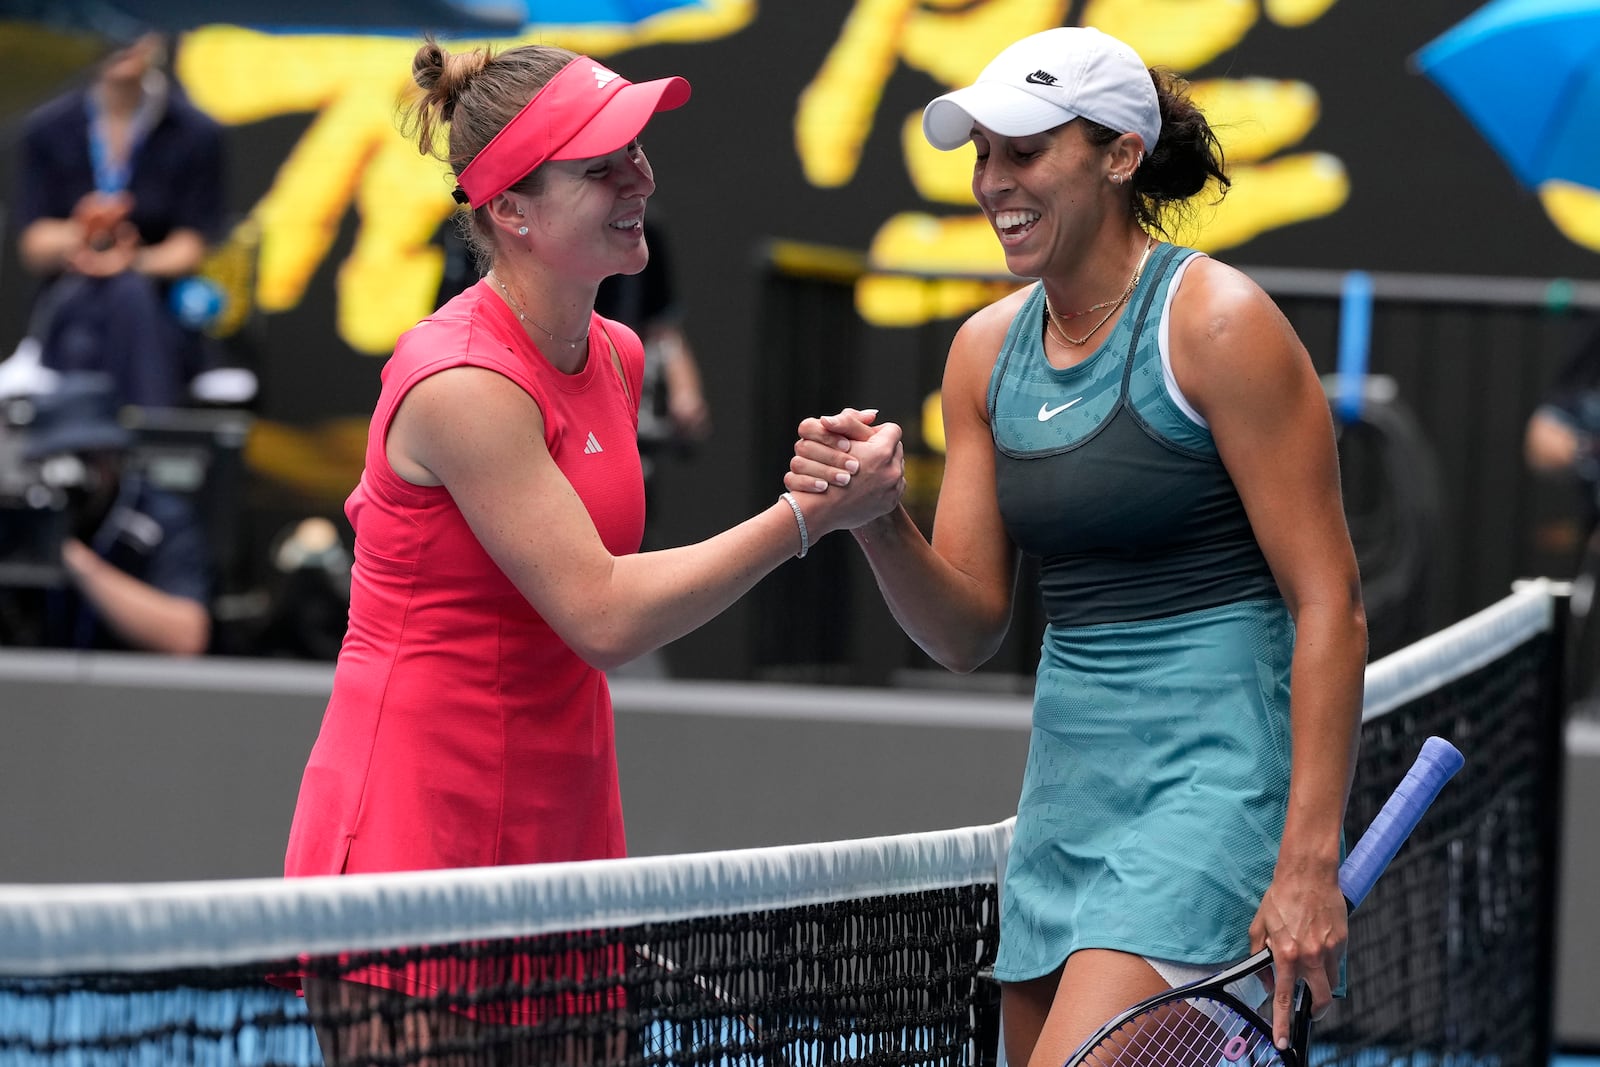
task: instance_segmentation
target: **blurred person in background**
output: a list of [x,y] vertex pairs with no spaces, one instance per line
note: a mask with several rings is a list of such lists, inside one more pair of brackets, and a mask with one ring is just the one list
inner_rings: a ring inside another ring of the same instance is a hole
[[645,348],[645,363],[639,434],[648,491],[653,456],[705,440],[712,433],[711,413],[704,393],[700,367],[685,330],[666,235],[660,224],[647,218],[643,228],[650,255],[645,268],[638,273],[613,275],[603,281],[596,295],[596,311],[604,317],[622,322],[635,329]]
[[[191,657],[207,652],[211,639],[210,558],[203,531],[188,499],[150,485],[130,459],[134,436],[119,420],[114,386],[108,376],[83,372],[61,375],[50,392],[7,402],[25,413],[3,432],[18,437],[27,485],[0,509],[0,562],[32,548],[38,574],[59,573],[59,579],[0,588],[8,643],[32,647],[156,652]],[[7,471],[6,484],[17,485],[19,472]]]
[[39,281],[24,345],[38,346],[30,355],[47,368],[63,372],[96,371],[112,376],[120,403],[168,408],[187,402],[189,382],[207,367],[208,339],[187,320],[179,283],[195,274],[224,224],[223,142],[219,126],[190,103],[165,71],[168,38],[151,32],[126,43],[100,62],[92,83],[49,101],[27,116],[17,160],[12,210],[21,265]]
[[[645,269],[635,274],[616,274],[603,280],[596,295],[596,313],[632,326],[644,345],[644,367],[639,416],[638,437],[646,497],[646,525],[642,545],[644,549],[664,547],[652,521],[662,510],[652,504],[658,493],[657,469],[663,457],[687,454],[712,432],[710,409],[704,394],[699,364],[686,334],[663,226],[647,218],[642,226],[650,253]],[[666,648],[656,649],[609,672],[613,678],[665,678],[672,674]]]
[[1537,474],[1569,481],[1578,492],[1579,512],[1576,519],[1581,530],[1569,546],[1579,552],[1600,519],[1600,329],[1591,329],[1570,355],[1526,423],[1524,438],[1524,459],[1529,469]]
[[1572,352],[1526,423],[1523,444],[1524,461],[1530,471],[1569,490],[1570,501],[1564,510],[1534,532],[1540,547],[1553,551],[1563,560],[1564,574],[1572,578],[1572,591],[1568,603],[1572,623],[1568,630],[1569,694],[1576,708],[1591,716],[1600,715],[1600,631],[1595,612],[1596,583],[1600,578],[1600,330],[1592,326]]

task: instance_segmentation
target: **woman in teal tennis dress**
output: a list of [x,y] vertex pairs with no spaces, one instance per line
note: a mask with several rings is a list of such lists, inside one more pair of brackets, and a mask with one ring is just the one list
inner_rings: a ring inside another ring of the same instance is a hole
[[[1047,621],[1035,691],[1032,737],[1002,896],[999,960],[1008,1063],[1057,1067],[1097,1025],[1138,999],[1210,972],[1269,943],[1276,961],[1275,1027],[1286,1036],[1291,989],[1303,979],[1320,1010],[1339,989],[1347,918],[1337,882],[1343,816],[1357,744],[1366,642],[1357,568],[1343,513],[1330,411],[1308,356],[1275,305],[1241,273],[1157,238],[1168,212],[1225,177],[1214,136],[1175,78],[1148,70],[1127,45],[1091,28],[1038,33],[1003,50],[973,85],[938,98],[924,112],[924,134],[940,150],[974,145],[973,191],[1016,276],[1041,280],[973,314],[953,339],[942,389],[947,461],[931,544],[902,509],[854,531],[899,622],[936,661],[969,672],[995,653],[1011,616],[1020,553],[1037,557]],[[822,492],[849,443],[871,437],[871,418],[850,410],[802,423],[789,489]]]

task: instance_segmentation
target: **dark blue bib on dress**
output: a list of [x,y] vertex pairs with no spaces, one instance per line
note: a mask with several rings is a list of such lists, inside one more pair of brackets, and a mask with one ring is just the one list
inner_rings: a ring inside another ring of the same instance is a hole
[[1043,350],[1044,298],[1037,286],[1010,327],[991,379],[987,404],[995,443],[998,499],[1006,527],[1019,548],[1041,560],[1041,586],[1047,617],[1059,626],[1150,619],[1244,599],[1278,595],[1239,498],[1207,429],[1180,408],[1167,387],[1160,351],[1161,327],[1173,276],[1194,251],[1163,244],[1154,252],[1121,320],[1089,358],[1063,371],[1050,365]]

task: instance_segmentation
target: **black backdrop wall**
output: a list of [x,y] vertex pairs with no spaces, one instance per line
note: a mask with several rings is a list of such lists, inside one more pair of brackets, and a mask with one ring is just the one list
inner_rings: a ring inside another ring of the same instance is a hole
[[[876,93],[854,171],[834,186],[808,181],[795,126],[802,96],[874,6],[845,0],[726,2],[749,17],[728,31],[607,51],[604,58],[633,79],[681,73],[695,85],[690,105],[655,122],[645,139],[661,185],[651,210],[672,230],[687,325],[704,367],[715,423],[714,437],[691,454],[664,459],[654,500],[656,537],[671,544],[705,537],[772,501],[786,457],[773,447],[813,402],[853,386],[868,394],[839,399],[884,407],[888,418],[916,422],[955,318],[898,328],[864,325],[844,300],[800,334],[767,320],[771,241],[788,239],[864,252],[897,212],[950,215],[960,209],[926,201],[912,180],[901,144],[901,120],[947,86],[911,62],[890,62],[869,80]],[[1309,12],[1300,26],[1272,22],[1265,3],[1236,43],[1186,72],[1195,79],[1289,79],[1315,87],[1319,109],[1298,150],[1338,159],[1348,185],[1342,200],[1327,213],[1270,228],[1217,253],[1248,269],[1306,268],[1478,276],[1587,277],[1595,254],[1565,237],[1442,94],[1407,65],[1412,52],[1478,7],[1476,0],[1341,0],[1298,6]],[[1449,342],[1415,346],[1381,337],[1374,344],[1374,369],[1410,364],[1400,376],[1402,399],[1431,411],[1435,391],[1460,400],[1451,421],[1424,419],[1447,482],[1486,481],[1480,502],[1452,515],[1440,562],[1450,570],[1427,618],[1440,622],[1490,600],[1530,559],[1508,545],[1502,528],[1542,506],[1516,466],[1516,429],[1569,339],[1565,326],[1541,334],[1535,350],[1521,336],[1461,328],[1488,347],[1468,360]],[[294,305],[257,316],[248,342],[263,385],[254,411],[265,424],[312,433],[337,420],[363,419],[376,395],[381,355],[358,351],[340,337],[340,274],[363,233],[363,213],[354,202],[336,220],[331,242]],[[827,625],[826,603],[774,601],[791,563],[763,596],[753,597],[667,651],[675,672],[701,677],[744,677],[773,668],[760,633],[777,631],[779,647]],[[236,122],[229,134],[231,199],[241,217],[262,201],[316,119],[315,104]],[[241,523],[242,558],[261,559],[271,533],[303,513],[340,518],[345,483],[316,485],[258,474],[244,497],[254,519]],[[8,233],[0,287],[0,351],[8,351],[22,334],[27,287],[20,282]],[[831,377],[813,392],[785,396],[794,360],[847,361],[852,374]],[[846,673],[880,680],[918,660],[897,647]],[[1059,4],[1062,23],[1078,22],[1087,7],[1131,17],[1142,4]],[[1332,341],[1307,325],[1309,345],[1321,369],[1332,369]],[[0,165],[9,173],[20,115],[5,115]],[[951,5],[908,2],[903,5],[907,28]],[[1515,391],[1479,377],[1517,367]],[[1020,9],[1014,0],[989,0],[962,10]],[[830,548],[839,566],[853,567],[843,540]],[[1502,533],[1480,538],[1491,513]],[[829,552],[803,566],[827,568]],[[304,462],[332,462],[326,449]],[[871,612],[865,596],[849,610]]]

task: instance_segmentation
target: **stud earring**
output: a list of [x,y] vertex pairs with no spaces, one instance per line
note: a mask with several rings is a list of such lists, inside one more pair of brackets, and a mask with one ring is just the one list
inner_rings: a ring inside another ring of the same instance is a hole
[[529,233],[529,228],[525,225],[520,227],[519,227],[517,232],[519,236],[525,236]]
[[1112,173],[1109,177],[1113,184],[1122,184],[1123,180],[1123,176],[1117,173]]

